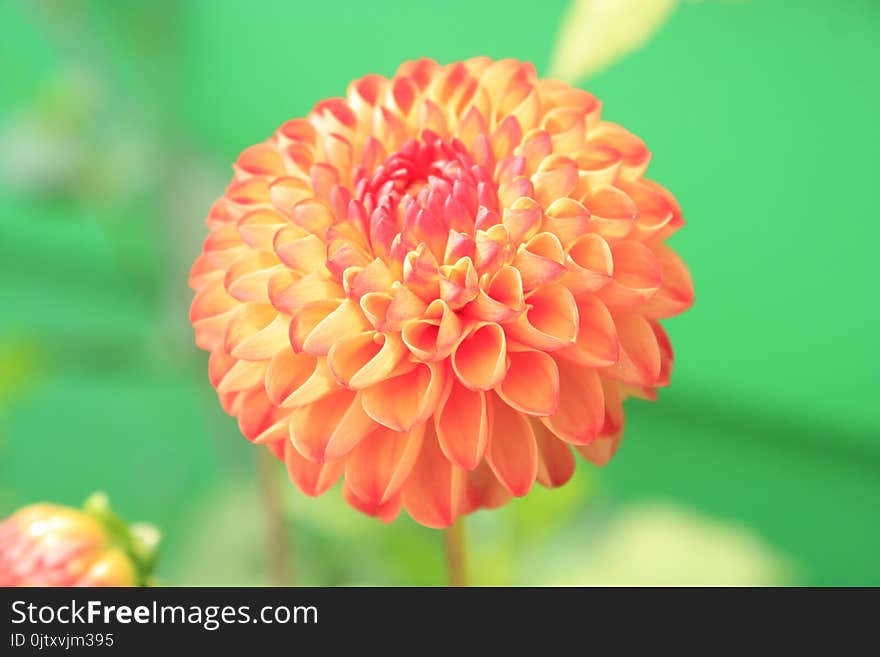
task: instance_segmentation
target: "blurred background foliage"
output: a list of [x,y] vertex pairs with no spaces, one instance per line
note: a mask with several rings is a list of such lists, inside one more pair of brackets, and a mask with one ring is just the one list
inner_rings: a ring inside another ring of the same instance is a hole
[[[159,578],[173,584],[249,584],[266,582],[263,515],[255,479],[255,453],[220,409],[205,376],[206,356],[192,345],[185,276],[204,236],[203,216],[225,185],[236,153],[326,96],[340,95],[350,80],[372,71],[390,75],[402,60],[426,55],[447,62],[478,54],[525,59],[588,87],[605,102],[605,116],[642,136],[655,154],[649,173],[677,194],[690,224],[673,241],[693,270],[698,302],[691,312],[667,324],[678,355],[674,382],[657,403],[627,402],[628,430],[618,457],[601,472],[582,464],[571,484],[468,519],[477,584],[880,584],[880,449],[877,260],[880,206],[877,160],[880,5],[872,0],[705,2],[576,0],[453,2],[284,2],[5,0],[0,12],[0,516],[37,499],[77,505],[94,489],[106,490],[122,515],[158,524],[166,535]],[[284,485],[284,501],[296,557],[299,584],[442,584],[445,580],[440,535],[404,519],[389,527],[350,511],[337,492],[310,501]]]

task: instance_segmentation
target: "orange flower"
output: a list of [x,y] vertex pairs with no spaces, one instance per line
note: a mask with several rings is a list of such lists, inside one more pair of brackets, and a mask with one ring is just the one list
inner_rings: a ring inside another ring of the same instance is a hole
[[110,512],[105,495],[97,494],[91,497],[83,510],[43,503],[24,507],[0,523],[0,586],[134,586],[147,583],[153,564],[158,535],[155,529],[146,525],[135,525],[130,528]]
[[656,387],[668,384],[672,360],[670,343],[658,320],[685,311],[694,299],[689,272],[664,241],[684,223],[672,194],[643,177],[650,155],[643,142],[620,126],[599,119],[600,103],[590,94],[554,80],[539,80],[531,64],[478,58],[442,67],[429,59],[405,63],[392,79],[372,74],[350,84],[347,97],[320,101],[307,118],[288,121],[267,141],[248,148],[239,156],[231,185],[208,213],[209,235],[189,279],[196,292],[191,311],[198,346],[210,351],[209,376],[226,411],[238,417],[242,434],[283,458],[293,482],[308,495],[320,495],[342,477],[344,498],[355,508],[389,522],[404,507],[418,523],[440,528],[481,507],[494,508],[529,492],[535,481],[552,488],[569,480],[575,466],[571,446],[592,462],[605,464],[617,448],[623,427],[622,399],[631,395],[654,399]]

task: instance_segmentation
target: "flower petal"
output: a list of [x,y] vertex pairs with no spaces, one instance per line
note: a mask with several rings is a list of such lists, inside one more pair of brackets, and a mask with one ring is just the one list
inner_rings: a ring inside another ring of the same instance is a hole
[[614,245],[611,250],[614,264],[612,280],[598,292],[598,296],[609,306],[631,306],[642,303],[657,292],[662,282],[661,265],[650,248],[643,243],[631,240],[625,240]]
[[504,505],[512,498],[512,494],[499,482],[497,477],[486,462],[482,461],[478,467],[472,471],[467,473],[465,491],[465,506],[464,513],[470,513],[481,508],[494,509]]
[[544,351],[554,351],[575,343],[579,324],[577,305],[571,292],[564,285],[553,283],[540,288],[530,295],[527,300],[527,310],[514,321],[504,326],[509,337],[527,346]]
[[608,464],[618,449],[621,441],[621,434],[616,434],[609,436],[603,436],[598,438],[592,443],[588,445],[576,445],[575,448],[583,457],[593,464],[601,467]]
[[578,334],[575,344],[556,353],[561,357],[585,367],[606,367],[616,362],[619,356],[619,344],[616,327],[612,315],[602,301],[593,295],[585,295],[577,300],[579,323]]
[[446,386],[434,416],[434,425],[440,448],[448,460],[466,470],[473,470],[482,460],[488,443],[489,431],[489,424],[486,393],[467,389],[453,376],[447,376]]
[[385,523],[389,523],[397,518],[402,507],[402,495],[399,493],[384,503],[377,503],[370,501],[366,501],[359,497],[352,489],[348,482],[344,482],[342,491],[344,498],[349,505],[365,514],[376,518]]
[[547,209],[542,223],[541,230],[556,235],[565,247],[587,232],[591,220],[590,213],[585,206],[573,199],[565,197],[555,200]]
[[365,388],[386,378],[396,367],[404,355],[405,347],[398,334],[385,334],[366,331],[357,335],[341,340],[332,346],[327,357],[327,361],[333,373],[342,384],[355,389]]
[[428,422],[421,451],[403,490],[403,506],[414,520],[426,526],[439,529],[448,528],[465,511],[467,471],[450,463],[440,450],[432,424]]
[[327,355],[332,345],[341,340],[358,334],[371,328],[358,303],[350,299],[346,299],[322,319],[308,334],[302,342],[302,351],[312,355]]
[[284,451],[284,461],[291,482],[305,494],[312,497],[321,495],[334,485],[344,471],[344,461],[334,461],[323,463],[318,463],[305,459],[289,441],[286,441]]
[[610,186],[605,186],[592,191],[582,202],[589,211],[591,216],[589,226],[590,231],[595,232],[608,239],[622,239],[631,233],[634,228],[638,210],[631,198],[618,188]]
[[614,317],[620,343],[620,353],[618,361],[613,365],[603,370],[603,375],[634,386],[654,386],[661,375],[661,354],[656,335],[650,323],[639,313],[615,313]]
[[588,233],[577,239],[569,248],[566,259],[567,271],[562,281],[576,296],[586,292],[596,291],[602,288],[610,282],[614,268],[614,260],[612,251],[605,239],[596,233]]
[[541,422],[559,438],[573,444],[589,444],[595,440],[603,425],[605,412],[603,391],[599,376],[594,368],[582,368],[564,361],[558,361],[560,381],[560,401],[558,411],[550,417],[541,418]]
[[538,458],[537,446],[531,424],[525,416],[510,407],[496,395],[491,395],[492,402],[490,406],[492,429],[486,454],[486,461],[501,483],[515,496],[523,496],[532,488],[537,474]]
[[362,390],[362,401],[365,413],[377,422],[395,431],[407,431],[429,419],[436,409],[445,385],[445,367],[436,363],[419,363],[411,370],[399,376],[387,379]]
[[272,426],[279,418],[279,411],[269,400],[262,387],[257,387],[243,393],[238,418],[239,427],[242,433],[248,440],[253,441],[261,434]]
[[261,308],[255,309],[245,315],[238,315],[230,320],[225,339],[225,348],[233,357],[245,360],[268,360],[276,353],[286,348],[288,344],[289,327],[291,319],[289,315],[280,314],[271,306],[261,304]]
[[663,245],[652,246],[661,268],[662,286],[645,304],[640,307],[640,311],[647,317],[657,319],[675,316],[687,310],[694,303],[694,289],[690,272],[680,257],[671,249]]
[[356,495],[366,503],[373,505],[383,504],[395,496],[406,482],[412,471],[422,445],[425,428],[424,424],[405,432],[397,432],[381,426],[358,445],[352,452],[346,461],[345,472],[346,481]]
[[503,380],[507,366],[505,333],[501,326],[492,322],[482,322],[475,325],[469,334],[454,350],[451,361],[454,372],[464,386],[474,390],[489,390]]
[[270,364],[272,370],[267,369],[266,380],[267,391],[275,402],[280,401],[280,405],[286,408],[294,408],[315,402],[327,394],[338,388],[339,386],[324,358],[316,358],[291,352],[287,352],[273,358]]
[[511,407],[523,413],[540,416],[546,416],[554,414],[558,408],[559,400],[559,376],[557,367],[553,358],[545,352],[528,349],[520,351],[512,351],[508,353],[509,367],[504,379],[494,390]]
[[547,488],[555,488],[563,485],[571,478],[575,469],[575,459],[568,444],[559,439],[541,424],[533,423],[538,453],[538,464],[537,479],[540,484]]
[[322,462],[336,460],[345,456],[378,426],[364,413],[359,394],[346,389],[341,389],[312,403],[295,409],[291,415],[290,424],[290,437],[293,444],[304,457],[315,462]]

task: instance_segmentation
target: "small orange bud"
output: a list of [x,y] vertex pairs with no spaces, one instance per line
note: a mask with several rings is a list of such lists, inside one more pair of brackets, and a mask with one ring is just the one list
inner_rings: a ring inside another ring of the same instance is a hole
[[158,530],[146,524],[127,525],[110,511],[106,496],[97,492],[90,497],[82,510],[46,503],[33,504],[22,508],[0,523],[0,586],[146,586],[155,563],[155,553],[159,538]]

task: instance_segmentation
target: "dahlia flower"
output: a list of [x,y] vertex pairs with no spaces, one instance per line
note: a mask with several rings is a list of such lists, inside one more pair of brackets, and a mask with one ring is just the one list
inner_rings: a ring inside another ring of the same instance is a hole
[[23,507],[0,523],[0,586],[135,586],[147,584],[153,567],[158,534],[154,528],[141,524],[128,527],[109,510],[105,496],[97,494],[89,499],[83,510],[43,503]]
[[372,74],[350,83],[346,97],[321,100],[307,117],[286,121],[269,140],[244,149],[235,164],[232,182],[207,215],[209,234],[189,278],[196,294],[190,311],[198,346],[209,351],[209,379],[246,438],[270,449],[285,463],[292,482],[308,495],[320,495],[343,478],[343,497],[357,510],[390,522],[403,507],[420,524],[443,529],[477,508],[495,508],[541,484],[551,488],[567,482],[575,468],[574,450],[597,465],[606,463],[618,447],[624,422],[621,401],[629,395],[654,399],[656,387],[668,385],[673,351],[659,320],[685,311],[694,299],[689,272],[664,241],[684,224],[676,199],[660,185],[643,177],[651,155],[642,141],[620,126],[600,119],[600,103],[593,95],[555,80],[538,79],[532,64],[479,58],[444,66],[427,59],[405,63],[391,79]]

